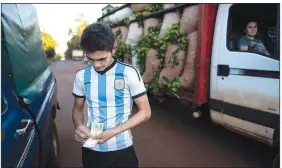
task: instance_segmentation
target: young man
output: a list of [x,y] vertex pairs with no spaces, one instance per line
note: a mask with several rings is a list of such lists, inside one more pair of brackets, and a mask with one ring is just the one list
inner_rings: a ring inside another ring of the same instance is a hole
[[[75,97],[73,112],[73,120],[75,127],[75,140],[83,144],[91,136],[90,131],[92,122],[99,123],[103,123],[104,131],[93,139],[98,139],[98,144],[93,148],[82,148],[82,159],[84,167],[138,167],[138,160],[133,145],[132,137],[130,129],[148,120],[151,115],[151,111],[143,81],[138,71],[132,66],[120,62],[111,57],[117,48],[114,35],[110,27],[106,25],[98,23],[94,23],[85,28],[81,38],[81,47],[90,63],[89,66],[77,72],[74,82],[73,93]],[[88,119],[87,126],[84,125],[84,117],[83,108],[86,99],[88,106]],[[134,116],[130,117],[133,103],[133,99],[139,110]]]

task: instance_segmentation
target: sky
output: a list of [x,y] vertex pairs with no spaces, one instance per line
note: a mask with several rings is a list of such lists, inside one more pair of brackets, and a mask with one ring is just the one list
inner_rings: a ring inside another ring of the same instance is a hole
[[[89,24],[96,22],[98,18],[102,17],[102,8],[108,4],[34,4],[37,11],[40,28],[42,32],[44,30],[53,36],[53,38],[57,41],[58,45],[56,49],[56,53],[63,55],[67,48],[67,42],[70,38],[68,35],[69,28],[73,28],[78,27],[74,19],[81,14],[84,14],[84,19],[86,19]],[[111,4],[114,6],[119,6],[123,4]]]

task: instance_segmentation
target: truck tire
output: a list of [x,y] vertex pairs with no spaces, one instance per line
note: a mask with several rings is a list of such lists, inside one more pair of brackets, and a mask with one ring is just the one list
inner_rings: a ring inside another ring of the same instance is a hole
[[59,148],[59,142],[57,130],[55,123],[56,122],[53,122],[52,127],[52,150],[50,160],[50,165],[47,167],[52,167],[56,168],[60,167],[60,163],[59,154],[60,153]]
[[273,136],[274,148],[276,151],[277,152],[279,152],[280,146],[280,121],[279,121],[276,126],[274,132]]
[[276,155],[273,162],[273,168],[279,168],[280,166],[280,121],[279,121],[275,128],[273,137],[274,147],[274,151],[276,154]]
[[273,162],[273,168],[279,168],[280,166],[280,152],[278,152],[275,157],[275,158]]
[[210,108],[208,103],[204,104],[200,107],[201,112],[202,110],[203,116],[202,115],[203,120],[205,120],[207,122],[211,122],[210,113]]

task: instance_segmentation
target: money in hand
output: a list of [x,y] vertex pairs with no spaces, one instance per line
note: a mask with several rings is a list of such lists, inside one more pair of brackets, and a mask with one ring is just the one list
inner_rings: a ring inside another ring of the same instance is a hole
[[93,121],[91,129],[91,135],[94,136],[95,136],[103,132],[103,123],[94,123]]
[[[93,137],[103,132],[103,123],[94,123],[93,121],[91,129],[91,134]],[[93,148],[96,144],[97,144],[98,140],[95,140],[91,138],[90,138],[84,143],[83,147]]]

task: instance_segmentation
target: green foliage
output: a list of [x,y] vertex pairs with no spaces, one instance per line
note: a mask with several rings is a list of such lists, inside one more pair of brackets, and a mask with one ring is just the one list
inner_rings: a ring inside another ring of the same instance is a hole
[[48,58],[53,58],[54,57],[56,53],[55,54],[55,49],[51,48],[49,50],[48,48],[45,52],[45,53],[47,57]]
[[120,41],[118,41],[118,47],[117,51],[113,54],[113,57],[121,61],[123,61],[123,57],[127,52],[131,57],[131,52],[132,48],[131,46],[124,43]]
[[[164,40],[160,40],[158,37],[160,30],[160,28],[158,27],[150,27],[148,28],[149,34],[146,36],[142,36],[139,40],[136,47],[135,52],[136,50],[138,60],[137,62],[139,66],[140,70],[140,73],[143,74],[145,70],[145,67],[146,55],[148,52],[150,48],[155,49],[157,52],[157,56],[160,61],[160,70],[163,66],[164,58],[164,54],[167,46],[164,44]],[[159,74],[160,72],[156,71],[158,72],[154,72],[154,79],[152,83],[147,85],[148,92],[149,91],[153,93],[159,92],[158,79],[159,81]]]
[[143,27],[143,21],[141,20],[142,18],[142,13],[138,12],[134,12],[133,14],[136,20],[137,18],[138,22],[138,27]]
[[155,72],[154,73],[154,78],[151,84],[148,84],[146,87],[147,90],[152,93],[155,94],[159,92],[160,92],[159,84],[158,84],[160,73],[159,71]]
[[174,24],[165,35],[164,38],[164,40],[168,43],[175,44],[179,45],[179,46],[181,50],[185,50],[186,45],[187,41],[187,34],[181,34],[180,31],[180,25],[178,24]]
[[[130,20],[129,22],[129,17],[127,17],[122,20],[117,22],[105,21],[104,23],[108,24],[111,28],[117,27],[119,25],[124,25],[129,26]],[[163,9],[164,4],[153,4],[153,5],[149,7],[145,7],[145,11],[152,12],[156,12]],[[133,15],[138,21],[139,28],[141,26],[143,26],[143,21],[141,20],[142,18],[142,13],[138,12],[134,12]],[[114,10],[116,9],[111,8]]]
[[141,36],[141,37],[137,43],[136,47],[135,45],[135,50],[134,50],[137,55],[137,64],[138,64],[140,69],[140,73],[143,74],[145,70],[145,65],[146,55],[150,48],[153,48],[157,50],[159,49],[159,41],[158,36],[160,29],[159,27],[149,27],[148,30],[149,30],[149,34],[146,36]]
[[180,77],[176,77],[174,80],[169,82],[167,78],[163,77],[163,79],[165,79],[167,83],[167,85],[166,85],[169,90],[173,93],[178,93],[182,90],[181,88],[180,81]]
[[116,32],[115,37],[116,35],[116,39],[118,39],[117,41],[118,45],[118,49],[117,50],[113,55],[113,57],[121,61],[123,61],[123,58],[124,54],[128,53],[131,56],[132,47],[131,46],[126,44],[119,40],[119,37],[122,38],[121,30],[119,28]]
[[57,54],[52,58],[47,58],[47,64],[50,65],[54,62],[58,61],[63,57],[59,54]]
[[[181,34],[179,24],[177,24],[172,26],[170,30],[165,34],[164,38],[159,39],[158,34],[159,36],[159,31],[160,29],[156,27],[155,28],[151,27],[149,29],[149,35],[147,36],[142,36],[139,41],[137,47],[141,50],[142,46],[144,52],[142,52],[138,53],[138,64],[143,74],[145,67],[145,59],[146,55],[150,48],[156,49],[158,58],[160,61],[160,65],[159,69],[163,69],[164,65],[165,57],[165,53],[169,44],[174,44],[178,46],[179,46],[172,54],[170,58],[171,58],[170,63],[173,63],[173,65],[177,65],[179,64],[178,59],[178,54],[181,50],[185,50],[187,41],[187,35],[185,34]],[[156,93],[160,91],[159,84],[158,84],[160,72],[154,72],[154,79],[152,83],[147,85],[147,89],[152,93]],[[179,76],[173,81],[169,82],[167,79],[166,84],[167,82],[166,87],[174,93],[175,93],[179,92],[180,88]]]
[[140,47],[136,46],[134,50],[135,54],[137,54],[137,64],[139,65],[140,73],[143,74],[145,70],[145,65],[146,55],[149,50],[149,48],[147,47]]
[[105,14],[103,15],[105,15],[117,9],[118,8],[120,8],[118,6],[112,7],[114,6],[109,6],[111,7],[107,9]]
[[128,17],[123,19],[123,23],[128,26],[129,26],[129,24],[130,22]]
[[187,34],[181,34],[180,31],[180,25],[178,24],[174,24],[165,35],[164,37],[164,41],[168,44],[176,44],[178,47],[172,54],[170,58],[169,63],[173,63],[174,66],[177,66],[179,64],[178,59],[178,53],[181,51],[185,50],[187,42]]
[[41,32],[43,45],[44,46],[44,50],[48,58],[52,58],[54,57],[56,53],[55,52],[55,48],[57,47],[57,43],[56,40],[53,39],[52,35],[44,31]]
[[152,4],[154,5],[145,7],[145,11],[152,12],[156,12],[163,9],[164,4]]
[[122,36],[121,31],[122,30],[118,29],[115,35],[117,39],[120,34],[122,39]]
[[68,48],[67,49],[65,52],[65,58],[68,59],[72,59],[72,50],[80,50],[80,42],[81,36],[84,30],[88,25],[87,21],[83,18],[83,15],[79,15],[76,19],[75,17],[75,22],[76,22],[80,25],[74,29],[69,29],[68,34],[68,35],[72,37],[70,39],[67,43]]
[[134,15],[136,19],[141,18],[142,14],[141,12],[134,12],[133,15]]
[[[132,53],[137,54],[137,63],[140,69],[140,73],[143,74],[145,70],[145,66],[146,56],[150,48],[157,50],[157,56],[160,61],[159,70],[163,69],[165,60],[165,55],[167,48],[169,44],[173,44],[179,46],[172,53],[170,57],[169,63],[171,63],[175,66],[179,64],[178,57],[179,52],[186,49],[187,41],[187,34],[180,34],[180,25],[175,23],[168,31],[161,40],[159,37],[160,27],[149,27],[149,35],[140,37],[135,47],[131,47],[119,41],[118,42],[119,47],[114,56],[119,59],[122,59],[125,53],[129,53],[130,57]],[[165,87],[175,94],[181,91],[179,77],[176,77],[173,81],[169,81],[168,79],[164,77],[166,85]],[[153,93],[161,92],[158,83],[160,75],[159,71],[154,72],[154,81],[150,84],[146,85],[147,90]],[[151,6],[145,8],[145,11],[152,12],[156,12],[163,9],[163,4],[154,4]],[[112,28],[120,24],[124,24],[128,26],[129,24],[129,20],[130,19],[126,18],[121,21],[117,23],[108,22]],[[143,26],[142,13],[137,12],[133,14],[138,22],[138,26]],[[121,33],[119,29],[114,36],[118,37]]]
[[[165,45],[174,44],[178,46],[176,50],[174,51],[170,57],[169,63],[171,63],[175,66],[177,66],[179,64],[178,55],[179,52],[185,50],[187,43],[187,34],[181,34],[180,31],[180,25],[178,24],[174,24],[165,35],[163,39]],[[181,91],[180,82],[179,77],[177,77],[172,81],[170,81],[165,77],[162,78],[166,81],[166,87],[173,93],[177,93]]]
[[[146,7],[145,6],[145,11],[151,12],[153,12],[151,13],[156,12],[163,9],[164,4],[153,4],[152,6]],[[143,28],[143,23],[142,18],[143,16],[141,12],[134,12],[133,15],[136,19],[137,21],[138,19],[138,24],[139,28],[141,25]]]
[[125,18],[120,21],[115,22],[107,21],[102,22],[106,24],[107,24],[112,28],[116,27],[120,25],[130,26],[129,25],[130,22],[128,17]]
[[[165,55],[166,50],[168,45],[171,44],[175,44],[179,46],[172,54],[171,58],[174,65],[178,65],[178,59],[177,55],[181,50],[185,50],[187,41],[187,37],[186,35],[179,32],[180,28],[179,29],[179,24],[175,24],[177,25],[173,25],[171,29],[165,34],[164,38],[160,39],[158,37],[160,29],[159,27],[150,27],[148,28],[149,32],[149,35],[145,36],[143,36],[140,38],[136,47],[140,48],[144,47],[148,49],[147,51],[149,51],[149,47],[150,48],[156,49],[158,54],[158,58],[160,61],[160,68],[163,68]],[[141,67],[145,66],[144,64],[143,66],[141,61],[139,65]],[[145,53],[140,53],[142,54],[137,56],[142,57],[141,55]]]
[[67,51],[65,53],[65,57],[68,59],[72,59],[72,50],[80,50],[80,42],[81,36],[75,35],[73,36],[72,36],[70,40],[67,42],[67,47],[68,45]]

